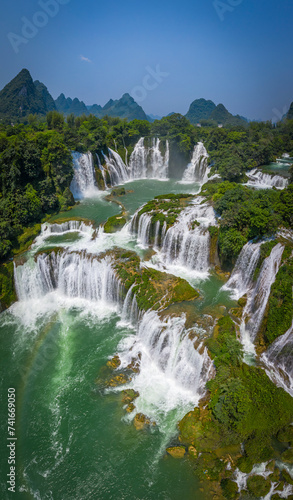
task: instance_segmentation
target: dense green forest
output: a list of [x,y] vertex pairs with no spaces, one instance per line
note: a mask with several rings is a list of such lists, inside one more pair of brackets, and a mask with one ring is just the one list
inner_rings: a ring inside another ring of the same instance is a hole
[[130,155],[139,137],[156,137],[169,140],[171,154],[185,165],[190,161],[194,145],[199,141],[203,141],[210,155],[214,171],[218,172],[224,181],[229,181],[235,184],[211,184],[207,189],[210,196],[214,199],[216,209],[222,217],[219,242],[221,253],[224,259],[229,255],[236,257],[244,243],[249,239],[273,233],[280,223],[292,227],[292,185],[285,191],[258,192],[236,185],[245,179],[245,173],[248,169],[267,164],[284,152],[293,154],[293,120],[288,120],[275,126],[270,123],[251,123],[247,125],[227,128],[209,127],[194,127],[186,118],[178,113],[151,123],[145,120],[134,120],[129,122],[118,118],[106,117],[99,119],[92,115],[77,117],[70,115],[66,117],[55,111],[50,111],[44,120],[40,120],[34,115],[29,115],[22,124],[0,124],[0,161],[1,187],[0,210],[1,214],[0,233],[0,259],[4,260],[10,256],[13,249],[19,247],[24,229],[38,223],[47,215],[61,210],[65,210],[75,202],[69,189],[73,174],[71,154],[72,150],[83,152],[90,151],[100,153],[110,147],[116,149],[124,159],[126,148]]

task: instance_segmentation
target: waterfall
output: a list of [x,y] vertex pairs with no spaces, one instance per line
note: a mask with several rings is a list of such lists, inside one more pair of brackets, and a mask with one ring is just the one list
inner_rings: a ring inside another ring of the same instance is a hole
[[129,180],[129,174],[127,166],[124,163],[122,159],[118,153],[109,148],[108,147],[109,157],[103,153],[104,158],[106,163],[106,167],[110,175],[111,187],[121,184]]
[[246,174],[249,179],[246,185],[257,188],[270,188],[274,187],[278,189],[285,189],[288,184],[288,180],[281,176],[277,175],[272,175],[264,173],[258,169],[254,169],[249,172],[246,172]]
[[141,246],[145,248],[149,246],[150,240],[150,233],[152,218],[150,214],[144,213],[139,217],[138,230],[137,238],[138,242]]
[[121,317],[122,321],[121,320],[120,324],[127,324],[130,322],[131,325],[137,325],[141,314],[140,310],[139,310],[137,302],[135,293],[133,291],[135,284],[133,284],[129,289],[126,295],[123,305]]
[[216,224],[213,208],[207,204],[200,204],[203,198],[198,198],[196,202],[182,211],[177,220],[177,222],[166,231],[165,236],[162,235],[161,256],[161,260],[169,265],[174,265],[183,266],[201,273],[206,273],[209,268],[210,235],[208,230],[208,226]]
[[41,237],[47,237],[53,235],[60,235],[71,232],[80,232],[92,236],[94,231],[92,225],[85,224],[83,221],[77,221],[71,220],[59,224],[57,223],[46,223],[42,224],[41,229]]
[[89,152],[85,154],[80,153],[76,152],[72,152],[73,163],[74,171],[74,176],[70,186],[72,192],[75,199],[80,199],[93,196],[97,194],[98,190],[96,183],[95,176],[95,172],[92,154]]
[[261,325],[267,305],[269,299],[271,287],[274,282],[281,263],[281,260],[284,248],[279,242],[272,250],[270,256],[265,259],[262,265],[255,287],[248,296],[248,300],[244,310],[241,327],[241,331],[243,342],[251,347],[251,343],[253,343]]
[[36,263],[32,258],[23,265],[15,267],[15,282],[18,299],[21,301],[26,301],[32,299],[38,299],[56,290],[59,296],[63,297],[85,299],[94,302],[104,302],[116,305],[121,303],[121,292],[122,288],[120,282],[117,278],[111,264],[111,259],[106,257],[100,261],[93,257],[89,257],[86,253],[64,252],[57,253],[53,252],[50,254],[41,254],[36,257]]
[[273,382],[282,387],[293,397],[293,355],[292,357],[293,349],[293,323],[286,333],[276,339],[268,349],[262,356],[261,359],[265,366],[266,372]]
[[136,335],[128,337],[121,342],[118,350],[122,368],[126,368],[134,359],[139,360],[139,373],[134,375],[130,386],[139,392],[139,398],[134,402],[138,412],[142,412],[160,423],[161,415],[180,407],[183,416],[186,412],[183,406],[189,404],[191,410],[204,393],[206,383],[213,373],[213,366],[206,349],[201,342],[197,349],[189,336],[189,330],[185,330],[185,317],[169,317],[161,320],[155,311],[149,311],[143,315]]
[[183,175],[182,182],[198,182],[204,184],[208,179],[208,175],[210,171],[208,164],[208,160],[209,156],[205,147],[203,143],[199,142],[194,149],[193,156],[191,162],[187,167]]
[[260,247],[263,242],[257,243],[248,242],[243,248],[238,258],[230,278],[226,284],[221,288],[224,290],[232,290],[232,297],[237,300],[244,295],[249,291],[253,284],[253,278],[260,255]]
[[158,250],[159,246],[159,242],[160,226],[160,221],[157,221],[155,227],[155,232],[154,249],[157,250]]
[[152,213],[143,213],[140,217],[138,214],[142,207],[136,212],[132,219],[130,226],[130,232],[137,235],[138,244],[145,248],[151,244],[151,236],[154,232],[154,242],[153,247],[158,253],[159,258],[162,264],[168,266],[173,265],[187,268],[202,273],[206,273],[209,268],[210,234],[207,227],[217,224],[212,206],[206,203],[202,203],[204,199],[200,196],[194,203],[190,205],[181,212],[173,226],[167,229],[166,220],[161,228],[159,220],[152,228]]
[[140,138],[133,151],[130,157],[130,170],[132,179],[143,178],[147,178],[147,151],[144,145],[144,137]]
[[152,147],[146,147],[144,144],[145,138],[140,138],[133,151],[130,157],[129,166],[131,179],[153,178],[158,179],[164,179],[168,178],[169,162],[169,144],[166,140],[166,151],[164,157],[162,154],[160,148],[161,142],[159,138],[152,138]]

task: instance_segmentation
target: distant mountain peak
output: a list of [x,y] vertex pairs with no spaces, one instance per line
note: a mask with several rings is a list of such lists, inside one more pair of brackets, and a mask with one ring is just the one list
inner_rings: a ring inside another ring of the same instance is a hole
[[248,122],[239,116],[233,116],[226,108],[222,103],[217,105],[212,101],[201,98],[197,99],[191,103],[188,113],[185,115],[191,123],[195,125],[199,123],[203,120],[212,120],[218,124],[227,125],[227,124],[234,125],[242,125]]
[[54,101],[44,84],[38,81],[34,82],[28,70],[24,68],[0,91],[0,115],[11,118],[12,117],[21,117],[30,114],[46,115],[46,114],[51,108],[55,109]]

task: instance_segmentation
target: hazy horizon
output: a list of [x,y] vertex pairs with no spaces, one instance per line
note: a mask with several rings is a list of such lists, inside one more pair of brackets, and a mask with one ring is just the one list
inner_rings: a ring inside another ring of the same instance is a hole
[[292,42],[290,33],[293,16],[293,5],[286,2],[277,4],[271,0],[261,0],[256,4],[251,0],[212,0],[204,3],[197,1],[167,2],[163,0],[159,4],[152,0],[138,4],[131,0],[123,4],[114,0],[102,5],[90,0],[83,6],[76,0],[29,0],[24,4],[19,0],[12,3],[5,0],[4,10],[6,15],[1,18],[1,67],[0,88],[4,87],[23,68],[28,68],[34,80],[42,81],[55,99],[62,93],[67,97],[81,99],[86,105],[97,104],[104,106],[109,99],[118,99],[125,93],[132,95],[148,114],[164,116],[172,112],[186,114],[192,101],[199,98],[211,99],[216,104],[223,103],[230,112],[252,119],[273,120],[280,119],[293,101],[291,51]]

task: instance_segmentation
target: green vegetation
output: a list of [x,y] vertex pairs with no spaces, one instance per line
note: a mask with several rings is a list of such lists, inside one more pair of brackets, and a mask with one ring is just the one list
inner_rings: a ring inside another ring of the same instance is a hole
[[[221,217],[220,222],[219,241],[218,239],[220,257],[223,265],[230,265],[234,264],[244,244],[250,240],[274,236],[279,226],[292,227],[293,222],[291,214],[289,215],[288,207],[293,206],[293,185],[291,184],[282,192],[275,190],[254,190],[238,184],[226,182],[218,182],[208,183],[203,186],[203,192],[213,204],[216,212]],[[275,241],[270,241],[262,245],[261,250],[261,257],[255,275],[256,279],[263,261],[270,253],[271,250],[276,243]]]
[[[290,327],[292,323],[293,311],[293,299],[292,295],[293,283],[293,257],[290,257],[284,261],[280,268],[275,281],[272,286],[269,300],[267,317],[266,320],[266,328],[264,334],[266,344],[270,344],[279,336],[284,334]],[[292,252],[292,247],[289,246],[290,256]]]
[[0,312],[9,307],[13,302],[17,300],[14,285],[14,269],[13,262],[9,262],[0,266]]
[[136,296],[136,298],[139,309],[146,311],[150,309],[161,310],[167,307],[173,303],[178,302],[193,300],[199,297],[199,293],[185,280],[150,268],[141,267],[140,263],[140,259],[135,252],[129,251],[127,252],[117,249],[111,252],[115,260],[115,269],[127,292],[132,285],[134,285],[133,292]]
[[[196,470],[199,477],[203,480],[216,481],[221,484],[222,492],[231,499],[236,486],[230,482],[231,470],[226,470],[222,463],[228,458],[234,469],[238,467],[244,472],[250,472],[253,464],[277,458],[279,453],[278,448],[274,448],[273,437],[292,441],[292,433],[290,427],[293,415],[293,400],[286,392],[273,384],[262,369],[246,365],[242,360],[242,347],[237,338],[234,324],[228,315],[220,319],[214,331],[213,337],[207,341],[207,345],[213,358],[216,371],[215,377],[208,382],[209,397],[198,408],[186,415],[179,425],[181,443],[195,448],[197,452]],[[266,491],[270,480],[260,485],[258,477],[252,476],[249,485],[249,489],[252,493],[259,486],[259,491]],[[291,452],[287,451],[285,455],[286,460],[291,460]],[[279,477],[280,473],[276,471]]]
[[113,233],[118,231],[122,229],[122,228],[126,223],[126,218],[122,216],[113,216],[109,218],[108,219],[104,226],[104,232],[107,233]]

